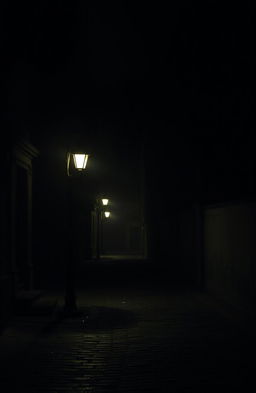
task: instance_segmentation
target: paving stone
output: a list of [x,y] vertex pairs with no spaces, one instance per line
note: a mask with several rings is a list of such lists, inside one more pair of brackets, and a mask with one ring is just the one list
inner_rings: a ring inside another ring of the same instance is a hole
[[[97,321],[92,321],[90,327],[81,329],[81,320],[63,320],[56,324],[51,320],[37,316],[30,318],[17,318],[16,323],[0,336],[0,357],[3,365],[0,383],[5,392],[49,393],[82,392],[100,393],[107,392],[117,393],[134,392],[211,392],[225,388],[226,392],[247,391],[250,382],[254,382],[255,366],[251,359],[255,349],[254,337],[246,334],[234,320],[203,294],[191,292],[181,293],[126,290],[111,291],[109,296],[105,293],[101,295],[95,291],[79,292],[79,303]],[[129,317],[125,318],[125,311]],[[102,326],[97,325],[100,320]],[[45,330],[46,325],[51,328]]]

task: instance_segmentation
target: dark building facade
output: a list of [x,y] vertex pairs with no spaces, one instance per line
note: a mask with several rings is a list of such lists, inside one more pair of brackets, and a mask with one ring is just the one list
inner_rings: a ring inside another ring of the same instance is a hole
[[32,201],[33,197],[32,184],[33,173],[32,168],[34,159],[38,156],[38,152],[36,148],[30,144],[28,139],[24,138],[15,138],[6,142],[1,166],[3,173],[1,192],[1,255],[0,276],[1,282],[0,305],[0,319],[2,324],[13,313],[17,301],[26,293],[31,293],[34,288],[34,269],[32,255]]

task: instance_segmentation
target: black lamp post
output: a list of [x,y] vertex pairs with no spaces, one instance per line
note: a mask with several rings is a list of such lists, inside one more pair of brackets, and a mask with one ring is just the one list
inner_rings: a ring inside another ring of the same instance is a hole
[[110,211],[103,210],[101,214],[101,251],[104,252],[104,243],[103,239],[104,229],[104,225],[103,225],[105,220],[109,218],[111,214]]
[[69,315],[73,315],[77,313],[77,309],[75,289],[75,281],[76,259],[74,255],[73,234],[74,227],[73,222],[73,185],[71,184],[77,175],[82,174],[86,168],[88,160],[88,154],[80,153],[67,153],[67,166],[68,186],[68,192],[69,214],[69,253],[67,261],[66,274],[66,280],[65,301],[64,310],[65,314]]
[[102,215],[104,211],[105,216],[105,217],[109,217],[110,213],[109,212],[105,212],[106,207],[109,203],[109,199],[105,198],[97,198],[96,203],[96,208],[97,226],[97,230],[96,237],[97,235],[96,244],[96,258],[99,259],[100,259],[101,253],[102,233]]

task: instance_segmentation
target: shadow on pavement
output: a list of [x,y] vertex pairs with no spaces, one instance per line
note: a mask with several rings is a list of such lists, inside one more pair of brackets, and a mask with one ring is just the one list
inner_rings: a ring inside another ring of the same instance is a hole
[[103,332],[108,330],[117,329],[128,328],[136,325],[138,320],[136,314],[128,310],[126,310],[115,308],[99,306],[90,306],[81,308],[78,315],[73,317],[64,317],[62,313],[58,313],[56,319],[46,326],[43,330],[43,334],[49,334],[54,333],[60,331],[63,333],[68,332],[98,332],[102,331]]

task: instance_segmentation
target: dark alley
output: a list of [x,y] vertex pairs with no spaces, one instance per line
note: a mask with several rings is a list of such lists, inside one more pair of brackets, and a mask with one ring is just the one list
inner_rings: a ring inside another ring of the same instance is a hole
[[256,234],[255,81],[255,5],[253,1],[229,5],[217,0],[210,0],[201,5],[187,1],[144,5],[140,2],[60,1],[40,0],[31,5],[25,2],[2,2],[1,7],[1,162],[0,205],[0,390],[4,392],[59,393],[192,392],[245,392],[255,386],[255,364]]

